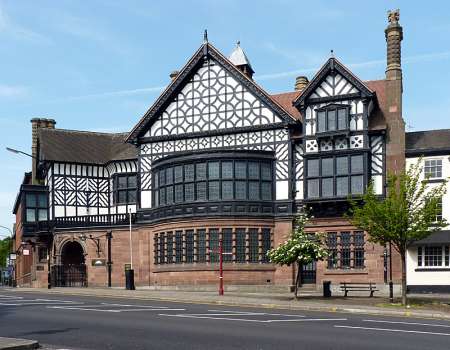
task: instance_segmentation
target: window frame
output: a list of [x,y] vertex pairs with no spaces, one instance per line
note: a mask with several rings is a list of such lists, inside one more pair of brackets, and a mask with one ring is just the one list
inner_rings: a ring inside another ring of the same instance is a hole
[[[351,106],[342,104],[330,104],[320,108],[315,109],[316,115],[315,119],[316,123],[316,134],[333,134],[345,132],[348,132],[350,128],[350,112]],[[339,110],[345,110],[345,128],[339,128]],[[325,113],[325,126],[324,130],[321,130],[321,125],[319,117],[319,113]],[[330,129],[329,124],[330,123],[329,114],[334,111],[334,129]]]
[[[49,193],[41,191],[28,191],[23,193],[24,200],[23,205],[24,205],[23,218],[24,223],[33,223],[44,222],[49,221]],[[34,215],[34,220],[28,220],[28,211],[33,211]],[[39,213],[45,210],[45,219],[39,220]],[[34,205],[28,204],[28,198],[32,196],[34,199]],[[41,206],[40,203],[39,198],[45,198],[45,206]]]
[[[138,197],[138,178],[137,173],[130,173],[118,173],[113,176],[113,205],[133,205],[137,204],[138,200],[137,195]],[[119,188],[119,178],[126,178],[126,188]],[[119,201],[119,192],[126,192],[126,202]],[[131,177],[135,177],[135,187],[129,186],[129,180]],[[129,193],[134,191],[134,201],[129,201]]]
[[[305,171],[304,192],[305,196],[304,200],[315,200],[348,198],[350,196],[361,196],[367,188],[369,174],[368,169],[369,160],[367,152],[348,152],[309,156],[305,157]],[[362,193],[352,193],[352,178],[362,176]],[[323,196],[323,179],[332,179],[332,183],[333,187],[331,196]],[[323,175],[323,160],[327,159],[333,159],[333,171],[331,175]],[[347,157],[347,174],[338,174],[337,159]],[[347,195],[342,195],[338,194],[338,187],[337,185],[338,179],[347,178]],[[352,172],[352,158],[357,156],[362,156],[362,171]],[[311,180],[318,180],[318,196],[310,196],[309,185]],[[318,170],[317,175],[310,175],[309,161],[318,160]]]
[[[256,153],[246,152],[238,155],[234,153],[222,153],[220,158],[217,154],[202,154],[202,156],[179,156],[172,159],[162,161],[154,166],[152,172],[152,202],[154,208],[190,203],[219,202],[238,202],[242,201],[251,202],[271,202],[275,200],[275,194],[276,182],[274,158],[272,154],[268,155],[268,152]],[[181,181],[173,185],[178,185],[183,188],[182,195],[177,202],[175,189],[172,203],[167,202],[167,194],[162,201],[162,193],[166,192],[171,185],[165,182],[161,184],[161,174],[177,167],[182,167]],[[186,166],[193,166],[193,177],[186,182]],[[186,202],[186,185],[192,186],[194,195]],[[253,162],[257,164],[257,178],[251,177],[250,166]],[[250,188],[256,185],[257,197],[252,198]],[[218,164],[218,169],[213,170],[215,176],[211,177],[211,164]],[[240,165],[238,170],[237,164],[245,162],[245,176],[241,173],[243,169]],[[211,188],[216,188],[215,196],[211,197]],[[199,169],[206,169],[200,171],[202,176],[198,177]],[[225,189],[230,189],[231,183],[231,192],[226,192]],[[231,163],[231,177],[230,172],[229,163]],[[238,190],[244,188],[244,192]],[[270,178],[266,175],[270,173]],[[266,191],[270,187],[270,192]]]
[[[424,165],[423,169],[424,173],[424,177],[430,179],[442,179],[443,177],[443,168],[442,159],[440,158],[433,158],[431,159],[425,159],[424,161]],[[430,165],[426,165],[432,162],[435,162],[435,164]]]
[[[347,230],[326,232],[326,246],[329,253],[327,260],[326,270],[354,270],[358,271],[366,269],[365,263],[366,261],[366,245],[367,241],[365,231],[357,230]],[[347,237],[344,241],[343,237]]]
[[[429,244],[427,245],[421,245],[417,246],[417,267],[421,269],[431,269],[429,270],[439,269],[448,270],[450,267],[450,244]],[[436,249],[440,249],[441,254],[431,254],[432,250]],[[440,262],[440,264],[434,264],[435,260]]]

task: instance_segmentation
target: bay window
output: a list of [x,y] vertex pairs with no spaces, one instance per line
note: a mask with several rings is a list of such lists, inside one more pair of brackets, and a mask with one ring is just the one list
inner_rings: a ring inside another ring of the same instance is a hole
[[48,220],[48,200],[47,193],[26,193],[25,198],[25,221],[31,223],[31,222],[46,221]]
[[306,164],[307,169],[306,174],[306,197],[310,199],[320,198],[346,197],[349,195],[359,195],[363,193],[365,185],[365,154],[350,154],[346,155],[307,159]]

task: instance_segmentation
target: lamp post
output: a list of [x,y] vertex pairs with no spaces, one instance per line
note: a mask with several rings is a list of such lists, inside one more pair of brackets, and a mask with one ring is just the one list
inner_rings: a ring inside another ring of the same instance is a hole
[[130,269],[125,271],[126,283],[126,289],[129,290],[135,290],[134,278],[133,261],[132,239],[132,214],[131,209],[130,207],[128,212],[129,220],[129,239],[130,259]]
[[107,241],[107,259],[108,287],[112,287],[112,281],[111,283],[112,277],[112,258],[111,241],[113,236],[112,235],[112,231],[107,231],[107,233],[103,235],[95,236],[91,235],[87,236],[85,234],[81,234],[79,238],[80,238],[80,240],[84,242],[88,239],[92,240],[95,244],[97,249],[96,252],[97,252],[97,256],[100,257],[101,248],[100,247],[100,239],[101,237],[105,237]]
[[13,251],[14,244],[13,243],[13,231],[9,228],[6,226],[0,225],[0,228],[6,229],[10,234],[10,239],[9,256],[8,258],[11,268],[12,266],[11,282],[12,287],[14,284],[14,276],[15,270],[14,266],[11,262],[11,260],[10,258]]

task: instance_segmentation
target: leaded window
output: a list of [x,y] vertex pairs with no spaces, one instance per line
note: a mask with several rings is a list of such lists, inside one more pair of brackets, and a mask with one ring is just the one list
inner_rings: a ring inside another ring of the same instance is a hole
[[449,250],[449,245],[435,245],[431,246],[421,246],[417,247],[418,256],[417,263],[419,267],[431,268],[436,267],[436,268],[443,267],[449,267],[450,263]]
[[343,131],[349,129],[349,110],[348,106],[341,106],[331,105],[321,109],[317,109],[317,133]]
[[365,267],[365,240],[363,231],[344,231],[340,232],[327,232],[326,242],[328,251],[327,264],[327,269],[348,269],[352,268],[357,269],[361,269]]
[[442,160],[440,159],[428,159],[430,160],[425,160],[425,164],[424,169],[425,177],[432,178],[441,178],[442,176]]
[[29,222],[48,221],[48,200],[47,193],[26,193],[25,198],[25,221]]
[[359,195],[363,193],[365,184],[365,156],[362,154],[356,154],[354,155],[348,155],[329,157],[307,159],[307,168],[306,195],[308,199],[322,198],[345,197],[349,195]]
[[189,229],[164,232],[155,234],[154,239],[154,264],[215,263],[219,262],[219,240],[222,239],[222,245],[223,261],[226,263],[270,263],[266,253],[272,248],[271,229],[266,227],[260,228],[211,228]]
[[248,200],[253,201],[271,201],[273,197],[273,169],[272,161],[268,160],[217,160],[171,166],[155,171],[153,175],[154,188],[152,197],[157,207],[176,203],[214,201]]
[[[136,204],[137,186],[137,178],[136,174],[117,174],[113,179],[113,189],[114,193],[113,197],[115,205],[124,204]],[[165,173],[161,173],[159,178],[159,182],[165,183]],[[163,199],[165,203],[165,193],[163,195],[164,197]]]

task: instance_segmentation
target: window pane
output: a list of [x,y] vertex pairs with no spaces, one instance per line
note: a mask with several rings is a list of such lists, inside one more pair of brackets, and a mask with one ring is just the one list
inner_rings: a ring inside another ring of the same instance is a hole
[[233,199],[233,182],[231,181],[222,181],[222,199],[225,200],[229,200]]
[[317,198],[319,195],[319,180],[317,179],[311,179],[306,183],[308,183],[307,188],[308,186],[308,197],[311,198]]
[[238,179],[246,179],[247,176],[246,171],[247,167],[247,163],[242,161],[236,161],[235,164],[235,177]]
[[348,157],[337,157],[336,160],[336,174],[339,175],[347,175],[348,173]]
[[311,159],[307,161],[308,171],[307,176],[310,177],[315,177],[319,176],[319,160],[317,159]]
[[127,191],[125,190],[120,190],[122,191],[118,191],[118,202],[121,203],[126,203],[127,199]]
[[185,238],[186,242],[186,262],[188,263],[192,263],[194,260],[194,231],[192,230],[186,230],[186,234]]
[[183,250],[182,235],[182,231],[176,231],[175,234],[175,259],[176,263],[181,263],[183,259]]
[[218,179],[219,177],[219,162],[210,162],[208,166],[208,173],[209,179]]
[[166,193],[165,188],[161,188],[159,191],[160,203],[160,205],[165,205],[166,203]]
[[269,260],[267,256],[267,252],[270,250],[271,246],[271,234],[270,229],[266,228],[263,228],[262,231],[262,254],[261,258],[262,262],[267,263],[269,262]]
[[240,263],[244,263],[246,260],[246,232],[244,228],[237,228],[236,231],[236,258],[236,262]]
[[136,203],[136,191],[134,190],[129,190],[128,193],[128,203]]
[[198,262],[202,263],[206,262],[206,230],[204,229],[198,229],[197,232],[198,241],[197,246],[197,260]]
[[36,220],[36,218],[35,209],[27,209],[26,212],[26,221],[29,222],[35,222]]
[[226,161],[228,162],[222,162],[222,178],[225,179],[231,179],[233,176],[233,163],[230,161]]
[[[223,253],[232,253],[233,242],[232,241],[232,229],[230,228],[226,228],[222,229],[222,237],[223,249]],[[233,257],[232,254],[224,254],[223,257],[223,261],[226,262],[231,262]]]
[[209,200],[219,200],[219,181],[210,181],[209,184]]
[[219,244],[219,230],[217,229],[209,229],[209,250],[210,262],[214,263],[219,261],[219,256],[218,252]]
[[187,182],[194,181],[194,164],[188,164],[184,166],[185,176],[185,181]]
[[165,184],[166,175],[165,174],[165,170],[161,170],[159,173],[159,186],[164,186]]
[[118,177],[118,188],[127,188],[127,177],[125,176],[122,176]]
[[345,109],[338,109],[338,128],[339,130],[343,130],[347,128],[347,110]]
[[325,158],[321,160],[322,164],[322,176],[331,176],[334,174],[333,163],[333,158]]
[[246,190],[246,181],[236,181],[235,184],[235,198],[239,200],[245,200],[247,199]]
[[38,212],[38,221],[46,221],[47,219],[47,210],[45,209],[39,209]]
[[336,130],[336,110],[331,110],[327,112],[328,116],[328,130],[331,131]]
[[183,202],[183,185],[176,185],[175,188],[175,202],[178,203]]
[[206,163],[200,163],[196,164],[196,179],[199,180],[206,180]]
[[47,208],[48,204],[47,203],[47,195],[45,194],[39,194],[38,197],[38,207],[43,208]]
[[128,188],[136,188],[137,186],[137,177],[134,175],[130,175],[132,176],[128,176]]
[[270,182],[262,182],[261,189],[261,194],[262,200],[272,200],[272,183]]
[[26,207],[35,208],[37,206],[36,199],[36,195],[32,194],[27,194],[26,197]]
[[361,155],[357,155],[359,156],[352,156],[351,159],[351,171],[353,174],[362,173],[363,173],[363,156]]
[[167,234],[166,243],[166,255],[167,263],[171,264],[172,262],[173,264],[173,236],[172,232],[168,232]]
[[185,184],[185,201],[193,201],[194,199],[194,183],[189,183]]
[[207,199],[206,192],[206,182],[199,182],[196,184],[197,188],[197,200],[201,201],[205,201]]
[[322,181],[322,196],[325,197],[332,197],[333,195],[333,178],[323,178]]
[[166,200],[167,204],[172,204],[174,201],[174,196],[173,192],[174,190],[174,186],[167,186],[166,189]]
[[254,263],[258,262],[259,258],[258,236],[258,229],[254,229],[252,228],[250,229],[249,230],[249,262]]
[[336,195],[339,196],[347,196],[348,194],[348,177],[339,177],[337,178],[336,179]]
[[261,163],[261,179],[264,180],[272,180],[272,173],[271,164],[269,163]]
[[249,162],[248,164],[249,170],[248,168],[249,174],[249,179],[259,179],[259,163],[255,162]]
[[166,184],[168,185],[173,184],[173,168],[167,168],[166,171]]
[[154,181],[153,185],[155,189],[158,188],[159,184],[159,172],[155,172],[154,175],[153,181]]
[[179,183],[183,181],[183,167],[181,166],[178,166],[174,167],[174,179],[175,183]]
[[318,122],[317,126],[317,130],[318,132],[322,132],[326,131],[326,115],[325,111],[322,111],[317,113],[317,122]]
[[351,193],[354,194],[362,194],[363,192],[363,176],[352,176],[351,179]]
[[258,200],[260,199],[259,188],[259,182],[257,181],[249,181],[249,200]]

